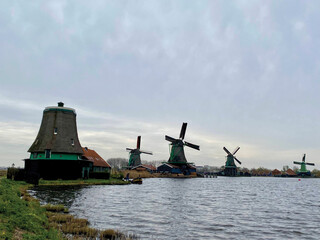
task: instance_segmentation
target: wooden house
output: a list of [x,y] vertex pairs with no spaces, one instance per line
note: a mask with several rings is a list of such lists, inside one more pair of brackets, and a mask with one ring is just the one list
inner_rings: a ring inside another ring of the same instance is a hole
[[164,163],[158,167],[157,170],[158,172],[165,173],[179,174],[190,175],[196,175],[196,167],[190,164],[180,165],[176,165],[168,163]]
[[289,168],[286,172],[286,175],[289,177],[296,177],[297,175],[293,170]]
[[111,166],[94,150],[85,147],[81,149],[83,149],[83,153],[84,153],[83,157],[92,162],[92,166],[91,171],[94,172],[104,172],[109,171],[111,170]]
[[142,164],[131,168],[131,170],[142,171],[147,171],[152,173],[157,171],[157,168],[151,165],[148,165]]
[[47,179],[67,179],[88,178],[90,169],[92,166],[92,162],[82,157],[83,155],[83,150],[80,144],[78,137],[76,119],[76,109],[64,107],[63,103],[59,102],[57,106],[46,107],[43,112],[42,120],[39,131],[35,140],[29,149],[30,154],[30,158],[25,159],[25,169],[27,177],[30,176]]
[[271,175],[274,176],[281,176],[282,175],[281,171],[277,170],[279,169],[273,169],[275,170],[271,171]]

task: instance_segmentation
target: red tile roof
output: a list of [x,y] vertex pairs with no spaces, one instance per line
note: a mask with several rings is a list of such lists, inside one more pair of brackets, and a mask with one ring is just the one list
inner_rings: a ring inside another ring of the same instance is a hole
[[100,167],[106,167],[111,168],[111,166],[97,153],[93,150],[86,147],[84,148],[82,148],[84,153],[84,155],[89,161],[93,162],[93,166]]
[[279,169],[275,169],[271,172],[273,176],[274,175],[281,175],[281,171],[277,170]]
[[156,171],[157,170],[156,167],[152,166],[153,165],[149,165],[141,164],[143,165],[138,165],[138,166],[131,168],[134,169],[143,168],[153,170],[151,171]]
[[289,168],[286,172],[289,176],[296,176],[297,175],[293,170]]

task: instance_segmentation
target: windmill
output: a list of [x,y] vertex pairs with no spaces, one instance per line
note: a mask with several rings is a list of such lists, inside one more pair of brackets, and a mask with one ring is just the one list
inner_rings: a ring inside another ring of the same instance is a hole
[[144,151],[140,150],[141,138],[141,136],[138,136],[137,139],[137,145],[136,149],[126,148],[127,151],[129,151],[129,155],[130,154],[128,166],[131,167],[132,167],[136,166],[141,165],[141,161],[140,154],[142,153],[152,155],[152,152]]
[[170,157],[168,161],[168,163],[171,163],[177,165],[184,165],[188,163],[185,156],[184,151],[184,146],[185,146],[198,150],[200,150],[200,146],[184,141],[185,133],[186,133],[187,123],[183,123],[182,126],[180,133],[180,135],[178,139],[176,139],[166,135],[164,139],[170,142],[171,142],[171,150]]
[[227,153],[226,162],[225,166],[224,173],[226,176],[236,176],[237,174],[237,166],[235,164],[234,160],[236,160],[240,165],[241,163],[235,156],[235,155],[240,148],[241,147],[237,147],[233,152],[234,153],[230,153],[227,148],[223,147],[223,150]]
[[63,102],[59,102],[57,106],[49,106],[44,109],[42,120],[38,133],[35,140],[29,149],[30,154],[30,158],[25,160],[25,171],[28,176],[37,176],[44,179],[69,179],[88,178],[90,170],[92,166],[92,162],[82,157],[84,153],[79,140],[78,136],[76,119],[77,115],[75,109],[67,107],[65,107]]
[[313,166],[316,164],[312,163],[307,163],[305,162],[306,154],[304,154],[302,158],[302,162],[298,162],[294,161],[293,163],[299,165],[301,165],[301,167],[298,173],[298,175],[305,176],[311,176],[310,170],[309,172],[306,168],[306,165],[310,165]]

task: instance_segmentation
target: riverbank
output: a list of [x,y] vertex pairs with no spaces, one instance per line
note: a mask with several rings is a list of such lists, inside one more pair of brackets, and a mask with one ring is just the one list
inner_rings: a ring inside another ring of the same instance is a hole
[[24,200],[22,193],[31,186],[23,182],[19,182],[1,178],[0,181],[0,239],[39,239],[50,239],[55,240],[64,239],[59,231],[49,227],[49,222],[45,213],[45,209],[41,208],[39,202],[33,199]]
[[[85,219],[79,219],[74,217],[68,213],[68,209],[61,205],[50,205],[40,206],[39,201],[28,194],[27,189],[31,188],[34,186],[21,181],[13,181],[2,177],[0,180],[0,239],[4,239],[8,240],[15,239],[41,240],[45,239],[54,240],[77,239],[121,239],[126,240],[139,238],[134,235],[128,235],[112,229],[102,230],[94,229],[89,226],[89,222]],[[101,185],[122,184],[122,180],[113,179],[107,180],[96,180],[92,179],[91,181],[86,180],[54,181],[44,181],[42,186],[55,186],[78,185]]]
[[98,185],[122,185],[131,184],[121,179],[110,178],[112,179],[87,179],[67,180],[46,180],[40,179],[39,182],[39,186],[79,186]]
[[129,174],[129,178],[139,178],[137,177],[146,178],[195,178],[198,176],[196,175],[188,175],[168,173],[153,173],[146,171],[128,170],[123,170],[121,172],[123,176],[127,176],[127,174]]

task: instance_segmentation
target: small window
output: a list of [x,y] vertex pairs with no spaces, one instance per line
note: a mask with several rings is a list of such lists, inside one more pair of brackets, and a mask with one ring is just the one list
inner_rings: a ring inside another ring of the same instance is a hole
[[71,139],[71,145],[74,146],[74,139]]
[[38,139],[35,140],[35,145],[39,144],[38,143]]
[[33,153],[33,158],[37,158],[38,154],[39,153]]
[[45,152],[45,156],[46,158],[50,158],[51,156],[51,150],[50,149],[46,149]]
[[56,128],[54,128],[54,134],[56,135],[58,133],[58,129]]

